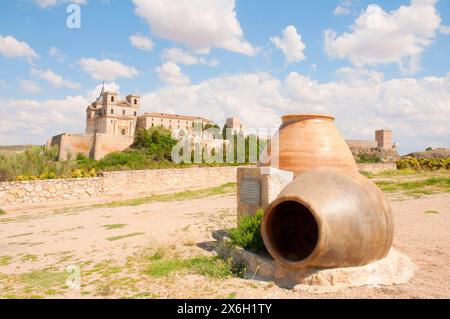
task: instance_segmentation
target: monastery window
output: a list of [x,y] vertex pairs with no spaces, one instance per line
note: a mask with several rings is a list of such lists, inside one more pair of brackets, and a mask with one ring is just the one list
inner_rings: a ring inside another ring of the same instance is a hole
[[154,127],[154,123],[152,123],[151,126]]
[[136,110],[134,113],[134,116],[138,115],[137,114]]
[[137,99],[134,99],[134,105],[137,105]]
[[126,129],[122,129],[121,132],[122,135],[126,135]]
[[161,122],[163,122],[163,119],[161,117]]
[[122,114],[125,115],[125,110],[122,110]]
[[114,102],[114,96],[111,96],[111,102]]
[[114,114],[114,109],[111,109],[111,114]]

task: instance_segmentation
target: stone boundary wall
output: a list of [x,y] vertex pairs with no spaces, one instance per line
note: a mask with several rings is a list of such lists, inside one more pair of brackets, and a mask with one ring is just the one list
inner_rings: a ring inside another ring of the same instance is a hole
[[346,140],[346,142],[349,147],[349,148],[364,149],[376,148],[377,146],[377,141],[365,140]]
[[207,167],[203,168],[169,169],[133,171],[106,172],[95,178],[42,180],[18,182],[0,182],[0,207],[10,205],[31,204],[71,200],[80,200],[99,197],[105,197],[118,198],[118,196],[141,196],[174,192],[190,189],[198,189],[217,186],[230,182],[236,182],[236,175],[237,167]]
[[384,171],[393,170],[397,170],[396,163],[359,163],[357,164],[359,171],[362,171],[374,173],[378,173]]

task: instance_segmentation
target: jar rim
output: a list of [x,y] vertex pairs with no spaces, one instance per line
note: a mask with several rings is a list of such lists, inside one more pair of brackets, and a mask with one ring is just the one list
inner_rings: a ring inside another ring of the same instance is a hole
[[282,120],[285,121],[297,121],[315,119],[334,120],[335,120],[335,117],[325,114],[303,114],[299,113],[301,114],[290,114],[282,116]]

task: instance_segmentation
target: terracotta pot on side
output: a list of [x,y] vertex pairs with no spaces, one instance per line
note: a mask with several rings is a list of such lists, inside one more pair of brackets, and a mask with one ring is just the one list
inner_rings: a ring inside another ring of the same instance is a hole
[[[266,151],[262,151],[262,156],[258,166],[270,166],[284,170],[292,171],[297,176],[304,172],[319,168],[338,168],[344,170],[357,172],[358,170],[351,152],[347,144],[333,123],[334,117],[327,115],[306,114],[284,115],[278,132],[267,146]],[[276,153],[278,147],[278,163],[270,158],[272,151]],[[276,146],[271,144],[276,142]]]
[[391,247],[393,239],[393,221],[391,209],[380,190],[372,181],[357,173],[333,169],[321,169],[307,172],[294,179],[267,208],[262,222],[261,229],[262,236],[267,249],[274,259],[288,267],[295,268],[313,267],[326,268],[361,266],[385,257]]

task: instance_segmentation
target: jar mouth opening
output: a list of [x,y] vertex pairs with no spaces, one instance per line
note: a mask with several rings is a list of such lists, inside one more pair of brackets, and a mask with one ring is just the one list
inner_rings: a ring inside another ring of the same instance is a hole
[[315,119],[329,120],[334,121],[335,119],[335,117],[325,114],[290,114],[282,116],[282,120],[285,121],[297,121]]

